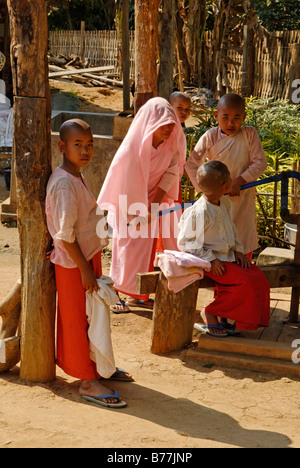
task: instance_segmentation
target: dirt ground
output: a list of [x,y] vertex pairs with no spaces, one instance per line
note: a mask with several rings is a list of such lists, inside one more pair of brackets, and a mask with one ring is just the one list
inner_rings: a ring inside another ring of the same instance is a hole
[[[247,371],[205,366],[196,361],[186,361],[184,351],[163,356],[152,355],[149,350],[151,335],[151,311],[136,310],[133,314],[112,315],[112,334],[117,365],[123,367],[135,377],[135,383],[115,383],[107,386],[117,389],[128,404],[127,408],[119,410],[107,409],[84,402],[78,394],[79,382],[57,369],[57,379],[49,384],[33,384],[20,380],[18,366],[8,373],[0,374],[0,448],[40,448],[127,448],[174,449],[240,447],[272,447],[277,448],[300,447],[300,426],[299,381],[284,377]],[[0,301],[6,296],[19,277],[20,254],[17,229],[0,224]],[[112,96],[105,96],[99,93],[91,104],[104,110],[121,110],[121,92],[117,89]],[[8,197],[2,176],[0,176],[0,202]],[[109,272],[109,251],[103,260],[105,274]],[[201,299],[203,305],[210,299],[204,295]],[[83,107],[90,109],[88,101],[82,102]]]

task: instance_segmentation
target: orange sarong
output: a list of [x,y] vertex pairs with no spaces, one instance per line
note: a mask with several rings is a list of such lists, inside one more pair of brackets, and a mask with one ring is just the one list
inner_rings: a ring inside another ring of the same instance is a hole
[[[95,364],[90,358],[88,334],[87,336],[88,325],[86,313],[86,292],[82,285],[81,275],[78,268],[67,269],[55,264],[56,285],[58,297],[57,306],[57,353],[56,364],[67,374],[73,377],[84,380],[92,379],[101,377],[97,374]],[[90,263],[98,279],[102,274],[101,251],[92,258]]]

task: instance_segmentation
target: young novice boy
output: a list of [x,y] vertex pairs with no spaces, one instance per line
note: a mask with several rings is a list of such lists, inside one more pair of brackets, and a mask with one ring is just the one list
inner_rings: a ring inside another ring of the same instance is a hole
[[189,118],[191,110],[191,101],[190,97],[186,94],[178,91],[174,91],[171,95],[169,100],[177,115],[179,119],[182,126],[183,127],[185,127],[185,121]]
[[86,291],[92,292],[98,290],[97,278],[101,277],[102,273],[101,260],[101,250],[107,243],[107,238],[100,239],[96,232],[97,223],[101,220],[101,216],[96,214],[97,206],[96,200],[89,188],[86,181],[81,173],[81,169],[89,164],[93,156],[94,148],[92,131],[85,122],[75,119],[63,123],[60,130],[60,140],[58,145],[63,157],[63,163],[54,170],[47,185],[46,212],[48,228],[53,240],[54,248],[50,256],[51,262],[55,264],[56,283],[58,296],[57,314],[57,365],[63,369],[67,374],[82,380],[79,391],[83,398],[93,398],[95,402],[104,406],[121,407],[125,405],[120,399],[117,393],[108,389],[100,383],[95,367],[95,363],[90,359],[89,342],[87,333],[88,325],[86,313]]
[[267,166],[266,157],[256,130],[250,126],[242,126],[246,116],[244,99],[237,95],[232,93],[223,96],[219,101],[215,115],[219,126],[209,130],[201,137],[184,167],[195,188],[199,192],[200,188],[197,182],[197,169],[207,160],[218,160],[226,164],[230,172],[232,180],[232,185],[229,195],[234,205],[234,221],[238,230],[239,238],[244,247],[245,253],[250,255],[258,246],[258,240],[256,220],[255,193],[255,188],[248,189],[243,191],[240,190],[241,186],[257,179],[265,170]]
[[270,305],[269,283],[264,275],[244,254],[243,246],[239,241],[236,228],[233,221],[233,206],[231,200],[223,195],[230,191],[232,184],[229,171],[225,164],[219,161],[211,161],[199,167],[197,174],[197,183],[204,195],[191,207],[186,210],[179,223],[178,249],[191,253],[211,263],[211,271],[204,273],[216,282],[216,295],[214,301],[200,312],[205,325],[197,324],[196,328],[217,337],[225,337],[227,333],[219,322],[220,317],[236,321],[236,327],[241,330],[255,330],[259,327],[267,327],[269,323]]

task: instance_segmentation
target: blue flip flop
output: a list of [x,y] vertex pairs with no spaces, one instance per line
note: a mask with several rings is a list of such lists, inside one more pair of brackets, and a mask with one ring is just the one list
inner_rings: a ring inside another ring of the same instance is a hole
[[119,394],[117,391],[113,390],[114,394],[106,394],[96,397],[92,397],[84,395],[81,395],[83,399],[89,402],[91,402],[101,406],[118,409],[119,408],[123,408],[127,406],[127,402],[120,400],[116,403],[109,403],[101,400],[112,397],[114,397],[119,399]]
[[206,334],[217,338],[221,338],[226,337],[228,336],[228,332],[225,330],[226,333],[220,334],[209,332],[209,329],[216,329],[225,331],[221,323],[219,326],[213,325],[204,325],[196,323],[194,325],[194,328]]

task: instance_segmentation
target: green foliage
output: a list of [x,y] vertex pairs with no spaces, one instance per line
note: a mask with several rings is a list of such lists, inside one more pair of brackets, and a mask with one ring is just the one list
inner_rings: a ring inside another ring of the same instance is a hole
[[52,0],[51,5],[55,7],[49,10],[48,17],[48,22],[49,30],[65,30],[70,29],[71,25],[74,30],[79,30],[81,21],[85,21],[86,30],[110,30],[114,29],[115,11],[115,0]]
[[300,5],[299,0],[255,0],[255,8],[258,14],[260,20],[263,26],[270,31],[293,30],[300,30]]

